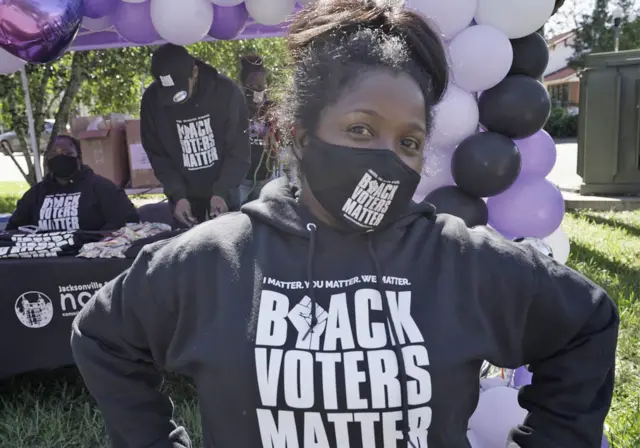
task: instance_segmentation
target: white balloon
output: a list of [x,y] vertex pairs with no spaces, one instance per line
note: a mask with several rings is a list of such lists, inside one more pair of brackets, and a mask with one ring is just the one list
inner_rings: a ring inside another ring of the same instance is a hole
[[26,63],[26,62],[1,48],[0,49],[0,75],[5,75],[12,74],[22,69]]
[[93,31],[103,31],[111,27],[112,23],[111,16],[109,15],[101,18],[93,19],[88,17],[84,17],[82,21],[82,27],[88,30]]
[[506,34],[509,39],[514,39],[524,37],[537,31],[545,24],[552,14],[556,0],[478,0],[478,7],[476,12],[475,19],[478,24],[493,26]]
[[236,6],[242,3],[243,3],[244,0],[209,0],[214,4],[218,6],[227,7],[229,7]]
[[270,26],[278,25],[284,22],[293,11],[295,6],[295,0],[245,0],[245,4],[249,14],[257,23]]
[[480,393],[478,404],[476,410],[469,420],[468,429],[474,433],[477,446],[490,448],[506,446],[509,433],[512,428],[522,424],[528,412],[520,407],[517,400],[518,392],[516,389],[505,387],[496,387]]
[[565,264],[569,258],[570,250],[570,242],[568,237],[564,231],[562,227],[560,227],[550,235],[543,240],[551,247],[553,253],[553,257],[558,263]]
[[505,78],[509,71],[513,60],[513,50],[510,42],[506,35],[493,27],[482,25],[476,25],[468,28],[455,37],[449,45],[449,54],[453,79],[457,86],[468,92],[477,92],[488,89],[496,85]]
[[451,172],[451,161],[454,150],[453,148],[435,148],[430,145],[425,150],[423,168],[421,175],[421,179],[413,197],[413,200],[418,203],[423,201],[425,197],[435,190],[442,187],[455,185]]
[[467,27],[472,21],[477,8],[478,0],[407,0],[406,7],[419,13],[431,21],[436,25],[444,40],[450,40]]
[[213,4],[208,0],[151,0],[151,5],[150,9],[152,22],[156,30],[161,37],[169,42],[178,45],[189,45],[200,41],[209,31],[213,21]]
[[441,102],[435,107],[434,114],[434,125],[432,134],[430,138],[430,144],[435,147],[447,147],[456,146],[469,136],[476,132],[479,120],[479,114],[478,105],[474,96],[451,83],[448,88]]

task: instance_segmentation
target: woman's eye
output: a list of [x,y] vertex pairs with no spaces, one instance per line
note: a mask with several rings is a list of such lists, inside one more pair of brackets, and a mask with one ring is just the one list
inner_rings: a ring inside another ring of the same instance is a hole
[[414,151],[419,151],[420,149],[420,144],[417,140],[413,139],[404,139],[401,141],[401,145],[405,148]]
[[348,128],[348,132],[356,134],[363,136],[373,136],[372,132],[366,127],[361,125],[356,125]]

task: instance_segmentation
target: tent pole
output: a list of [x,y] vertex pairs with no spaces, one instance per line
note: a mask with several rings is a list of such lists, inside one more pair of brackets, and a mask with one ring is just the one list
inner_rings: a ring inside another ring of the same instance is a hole
[[[33,158],[36,180],[39,183],[42,179],[42,173],[41,169],[39,151],[36,137],[35,124],[33,114],[31,101],[27,75],[25,66],[21,70],[21,77],[25,100],[25,104],[28,122],[30,141],[33,153]],[[28,153],[24,155],[28,158]]]

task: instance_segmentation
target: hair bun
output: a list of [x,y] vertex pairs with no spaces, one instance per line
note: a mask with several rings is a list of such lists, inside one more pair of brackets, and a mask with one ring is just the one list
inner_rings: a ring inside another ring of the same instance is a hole
[[381,31],[385,34],[398,36],[406,43],[414,59],[432,79],[432,92],[436,102],[442,98],[448,82],[448,68],[439,63],[447,58],[440,37],[419,14],[405,8],[405,0],[318,0],[308,5],[296,15],[289,28],[288,45],[294,61],[304,56],[305,50],[341,36],[347,37],[365,28]]

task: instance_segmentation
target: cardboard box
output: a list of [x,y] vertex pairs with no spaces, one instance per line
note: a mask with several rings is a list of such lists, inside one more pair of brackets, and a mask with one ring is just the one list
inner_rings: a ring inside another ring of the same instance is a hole
[[90,117],[79,117],[72,121],[72,133],[80,140],[83,159],[83,163],[92,168],[95,173],[111,180],[118,185],[122,187],[126,186],[129,178],[129,165],[125,133],[125,125],[126,115],[118,114],[111,114],[106,116]]
[[146,152],[143,147],[141,139],[140,120],[128,120],[126,123],[126,135],[128,150],[131,184],[131,188],[137,189],[138,188],[162,188],[161,184],[155,175]]

